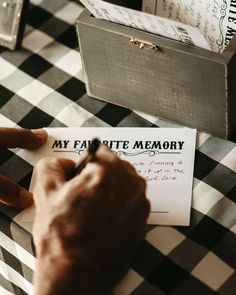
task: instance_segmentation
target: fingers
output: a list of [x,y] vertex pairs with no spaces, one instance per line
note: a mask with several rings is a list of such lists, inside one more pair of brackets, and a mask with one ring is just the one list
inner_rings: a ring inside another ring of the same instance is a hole
[[47,133],[46,131],[42,129],[38,129],[32,130],[21,128],[0,128],[0,147],[12,148],[17,147],[28,149],[35,149],[41,146],[46,142],[47,138]]
[[[68,182],[68,184],[73,192],[81,192],[86,191],[86,194],[94,195],[98,196],[98,194],[104,192],[104,188],[107,192],[107,196],[109,194],[109,190],[119,195],[121,200],[125,198],[127,203],[129,202],[132,203],[138,201],[141,196],[146,190],[146,183],[144,179],[138,175],[135,169],[129,162],[121,160],[118,156],[104,145],[101,145],[98,150],[95,157],[92,161],[87,164],[81,172]],[[131,197],[125,197],[126,195],[133,196]]]
[[110,149],[104,144],[101,144],[99,147],[97,152],[96,153],[96,157],[102,160],[108,161],[111,162],[118,160],[120,160],[120,158]]
[[37,163],[35,170],[35,182],[36,184],[34,190],[33,188],[34,193],[36,190],[38,196],[39,193],[40,194],[47,195],[56,190],[60,188],[71,176],[74,170],[75,163],[72,160],[60,158],[44,158]]
[[20,208],[25,208],[29,206],[33,203],[33,198],[31,193],[26,190],[22,187],[15,183],[11,180],[4,176],[0,176],[0,202],[13,207]]
[[[106,166],[106,162],[109,166],[109,164],[112,164],[112,167],[119,167],[119,168],[124,170],[125,172],[130,174],[131,177],[137,177],[138,174],[136,170],[131,163],[125,160],[123,160],[118,156],[113,151],[109,149],[106,145],[102,144],[99,148],[96,154],[97,162],[103,162]],[[139,178],[142,178],[140,175]]]
[[[105,145],[101,144],[98,149],[95,156],[92,160],[87,163],[80,173],[76,175],[73,179],[70,180],[70,184],[74,187],[78,187],[82,184],[84,183],[89,186],[93,184],[95,184],[104,181],[104,177],[106,178],[105,174],[109,173],[109,166],[116,166],[114,167],[121,165],[122,160],[111,150]],[[104,169],[106,170],[106,173],[105,173]]]
[[137,174],[135,169],[130,163],[130,162],[123,160],[119,157],[110,149],[105,145],[103,143],[99,148],[96,154],[97,159],[103,160],[103,161],[112,163],[113,164],[122,165],[124,169],[128,169],[129,171],[134,173]]
[[136,171],[130,163],[122,160],[113,152],[104,145],[101,145],[98,150],[94,159],[86,165],[84,169],[79,174],[74,177],[72,177],[74,173],[75,164],[72,160],[57,158],[49,158],[43,159],[36,164],[35,175],[35,186],[33,190],[34,196],[36,196],[35,200],[37,201],[37,196],[47,196],[52,192],[59,191],[67,182],[66,190],[70,197],[76,196],[83,192],[87,192],[84,194],[93,194],[98,195],[100,190],[105,187],[112,190],[118,190],[121,195],[126,191],[138,198],[140,194],[139,192],[145,192],[145,182],[136,172]]

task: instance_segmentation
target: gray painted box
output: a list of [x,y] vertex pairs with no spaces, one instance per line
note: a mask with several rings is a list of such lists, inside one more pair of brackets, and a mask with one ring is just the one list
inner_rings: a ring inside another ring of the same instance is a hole
[[[88,95],[109,102],[148,113],[191,127],[208,132],[218,137],[227,138],[231,135],[236,126],[236,116],[234,112],[236,108],[236,35],[223,54],[214,53],[200,48],[186,45],[182,43],[149,33],[99,19],[96,19],[85,9],[76,21],[77,32],[85,75],[85,79]],[[153,43],[158,46],[158,51],[149,50]],[[135,42],[129,41],[135,37]]]

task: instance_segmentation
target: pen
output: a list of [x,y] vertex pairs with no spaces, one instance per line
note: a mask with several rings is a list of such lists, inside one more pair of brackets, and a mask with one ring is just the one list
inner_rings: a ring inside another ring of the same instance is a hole
[[94,138],[89,146],[87,151],[84,153],[80,159],[76,164],[74,168],[74,175],[75,175],[79,174],[86,165],[87,163],[93,159],[94,159],[96,153],[99,147],[101,142],[96,138]]

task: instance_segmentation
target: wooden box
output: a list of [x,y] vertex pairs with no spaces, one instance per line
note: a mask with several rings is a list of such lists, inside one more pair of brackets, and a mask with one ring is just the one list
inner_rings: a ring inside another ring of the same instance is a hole
[[[229,138],[236,126],[236,80],[236,35],[222,55],[200,48],[188,45],[156,35],[103,20],[95,18],[85,9],[76,21],[77,32],[85,75],[85,81],[88,95],[102,100],[155,115],[162,118],[204,131],[223,138]],[[153,45],[157,46],[158,50],[152,50]]]

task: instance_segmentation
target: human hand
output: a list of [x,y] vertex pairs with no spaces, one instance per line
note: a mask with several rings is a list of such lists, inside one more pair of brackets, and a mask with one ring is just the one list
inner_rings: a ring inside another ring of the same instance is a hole
[[[20,128],[0,128],[0,148],[11,148],[18,147],[28,149],[35,149],[39,147],[44,144],[47,138],[47,133],[43,129],[31,130]],[[21,208],[25,208],[32,204],[33,201],[32,194],[22,187],[17,184],[12,180],[0,174],[0,202],[10,206]]]
[[75,295],[109,294],[128,269],[138,247],[143,240],[145,235],[146,220],[149,212],[149,203],[145,196],[145,182],[128,162],[123,161],[103,145],[98,149],[94,161],[87,164],[80,174],[70,179],[75,164],[72,160],[51,158],[43,159],[36,165],[35,176],[35,188],[33,192],[36,208],[36,214],[33,233],[37,257],[37,269],[34,279],[36,291],[35,295]]

